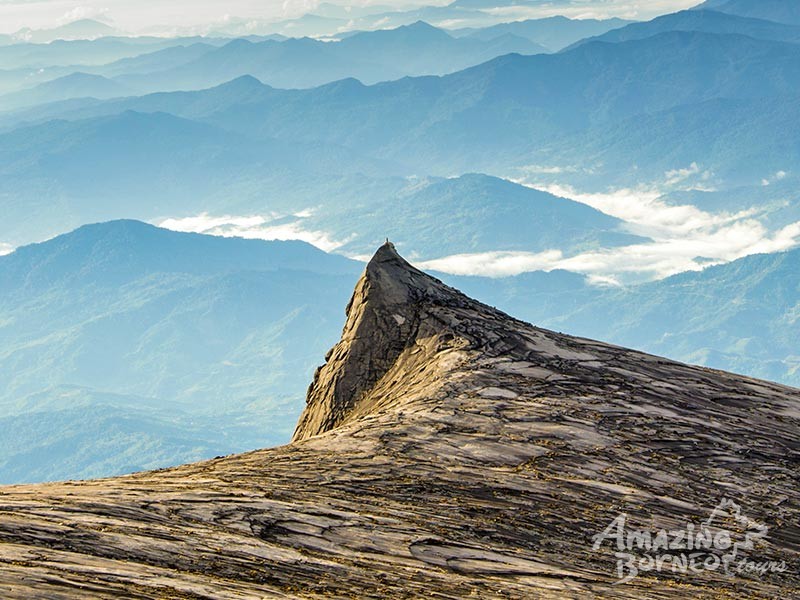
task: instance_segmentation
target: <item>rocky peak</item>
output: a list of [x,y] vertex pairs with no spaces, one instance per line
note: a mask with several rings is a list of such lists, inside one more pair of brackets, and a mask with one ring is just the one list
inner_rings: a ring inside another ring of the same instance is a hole
[[398,254],[393,244],[387,241],[374,255],[356,286],[353,296],[346,310],[347,319],[340,342],[328,353],[325,365],[318,369],[307,394],[307,408],[301,417],[294,438],[294,442],[329,431],[356,415],[363,415],[387,403],[385,394],[379,397],[375,392],[382,380],[390,373],[396,378],[427,361],[435,361],[435,356],[463,345],[464,341],[457,338],[453,321],[448,322],[437,315],[437,309],[464,307],[471,302],[466,296],[412,266]]

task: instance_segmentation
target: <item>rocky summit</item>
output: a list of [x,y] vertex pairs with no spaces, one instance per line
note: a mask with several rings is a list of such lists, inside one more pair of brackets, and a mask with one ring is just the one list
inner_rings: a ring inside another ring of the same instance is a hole
[[[479,303],[412,267],[388,243],[377,252],[356,287],[341,340],[330,352],[308,391],[308,403],[290,445],[166,470],[104,480],[0,488],[0,596],[4,599],[120,598],[251,599],[280,598],[791,598],[800,588],[800,441],[800,390],[674,362],[606,344],[539,329]],[[704,545],[694,537],[700,532],[714,542]],[[695,561],[681,572],[681,559]]]

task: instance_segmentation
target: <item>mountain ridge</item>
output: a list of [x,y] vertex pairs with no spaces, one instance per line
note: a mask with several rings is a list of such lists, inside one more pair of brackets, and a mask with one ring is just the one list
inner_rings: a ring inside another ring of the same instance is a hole
[[771,21],[710,10],[693,9],[665,15],[646,22],[632,23],[597,36],[586,38],[567,49],[595,41],[599,41],[616,43],[634,40],[672,31],[692,31],[722,34],[740,34],[762,39],[783,42],[798,43],[800,39],[800,27]]
[[[692,31],[662,33],[648,38],[618,43],[593,42],[553,55],[525,56],[510,54],[443,77],[415,77],[367,86],[348,80],[306,90],[277,90],[248,79],[245,93],[224,85],[206,91],[158,94],[64,110],[56,106],[25,113],[11,119],[37,120],[55,116],[72,119],[128,110],[170,112],[182,117],[204,121],[252,137],[334,144],[368,152],[377,157],[403,165],[409,174],[421,169],[431,175],[447,175],[470,170],[504,172],[524,164],[531,151],[548,148],[564,137],[596,125],[609,125],[630,118],[720,98],[755,99],[800,93],[800,46],[790,43]],[[666,92],[664,81],[671,82]]]
[[717,11],[743,16],[752,17],[794,25],[800,25],[800,6],[792,0],[708,0],[696,8],[701,10],[707,7]]

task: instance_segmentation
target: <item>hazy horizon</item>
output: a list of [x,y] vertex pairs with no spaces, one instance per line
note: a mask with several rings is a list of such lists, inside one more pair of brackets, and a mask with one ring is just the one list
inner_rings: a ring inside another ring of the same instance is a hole
[[[366,0],[359,2],[304,0],[289,0],[262,2],[254,0],[235,0],[222,5],[211,1],[162,3],[149,1],[111,0],[93,2],[62,0],[0,0],[0,33],[13,33],[23,28],[40,29],[54,28],[80,19],[97,19],[131,33],[143,33],[156,29],[183,31],[195,28],[199,30],[242,20],[273,21],[298,17],[316,11],[321,4],[336,5],[348,8],[378,6],[401,10],[415,6],[448,5],[450,0],[426,2],[415,0]],[[504,20],[516,20],[561,14],[574,18],[597,18],[620,17],[632,19],[647,19],[665,13],[687,8],[698,4],[697,0],[656,0],[645,5],[632,0],[564,0],[560,2],[543,2],[541,6],[509,7],[491,10]]]

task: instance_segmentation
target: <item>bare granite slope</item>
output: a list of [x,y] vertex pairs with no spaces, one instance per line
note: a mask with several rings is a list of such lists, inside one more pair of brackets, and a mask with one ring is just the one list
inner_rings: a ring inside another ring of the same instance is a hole
[[[681,364],[627,350],[538,329],[476,302],[409,266],[388,244],[378,251],[355,290],[342,338],[315,377],[293,442],[288,446],[171,469],[108,480],[0,488],[0,598],[483,598],[792,598],[798,593],[800,557],[800,390]],[[593,550],[593,538],[624,512],[630,529],[680,529],[706,519],[723,498],[737,503],[750,520],[713,523],[742,535],[757,522],[763,535],[736,557],[785,564],[781,572],[725,574],[719,569],[686,574],[644,572],[629,582],[617,586],[615,548],[609,543]]]

